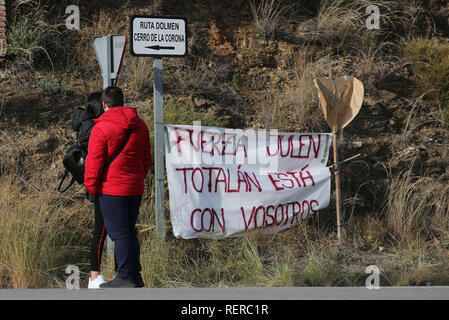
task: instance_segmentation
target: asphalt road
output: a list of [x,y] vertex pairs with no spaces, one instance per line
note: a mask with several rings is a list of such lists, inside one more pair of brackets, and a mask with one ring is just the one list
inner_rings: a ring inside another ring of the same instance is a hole
[[71,290],[65,289],[6,289],[0,290],[0,300],[399,300],[449,300],[449,287],[384,287],[370,290],[364,287],[299,287],[277,288],[178,288],[175,289],[159,288],[127,289],[111,289],[101,290],[75,289]]

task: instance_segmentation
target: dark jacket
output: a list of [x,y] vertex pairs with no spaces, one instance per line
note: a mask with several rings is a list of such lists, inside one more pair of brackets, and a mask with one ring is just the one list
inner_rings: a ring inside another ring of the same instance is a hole
[[92,129],[95,124],[92,119],[94,119],[95,115],[90,113],[85,110],[81,108],[74,109],[72,120],[72,127],[78,134],[77,142],[79,146],[87,152],[88,150],[88,144],[90,136]]

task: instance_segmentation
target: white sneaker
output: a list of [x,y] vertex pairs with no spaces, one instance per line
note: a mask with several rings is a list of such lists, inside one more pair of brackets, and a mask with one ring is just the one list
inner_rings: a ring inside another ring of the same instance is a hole
[[108,282],[104,279],[103,275],[100,274],[96,279],[92,280],[89,278],[88,290],[89,289],[99,289],[100,284]]

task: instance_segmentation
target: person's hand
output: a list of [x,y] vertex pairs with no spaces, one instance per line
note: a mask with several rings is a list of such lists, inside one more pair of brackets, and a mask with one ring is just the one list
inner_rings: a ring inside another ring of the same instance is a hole
[[89,194],[86,190],[86,199],[91,202],[93,203],[98,201],[98,195],[93,195]]

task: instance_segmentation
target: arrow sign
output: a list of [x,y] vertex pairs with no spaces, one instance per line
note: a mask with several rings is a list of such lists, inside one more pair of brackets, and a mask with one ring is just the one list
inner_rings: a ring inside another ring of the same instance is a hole
[[130,47],[132,56],[175,57],[181,57],[186,55],[187,51],[187,24],[185,18],[173,17],[161,17],[138,15],[130,17],[130,35],[131,43]]
[[154,50],[175,50],[175,47],[173,46],[162,46],[156,45],[154,46],[150,46],[146,47],[146,48]]

